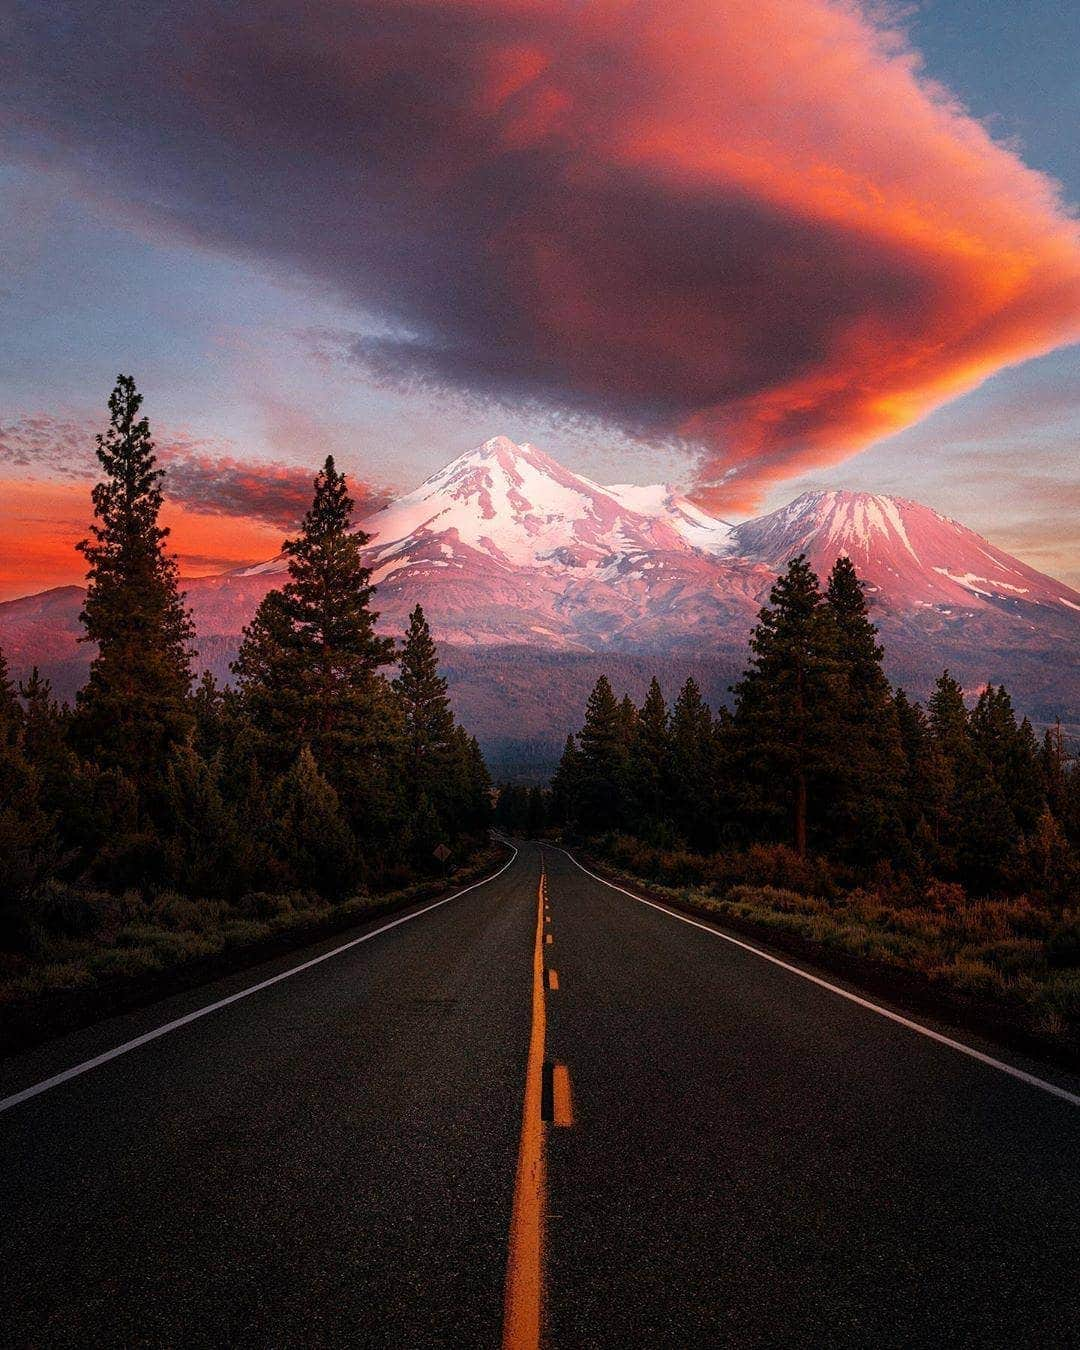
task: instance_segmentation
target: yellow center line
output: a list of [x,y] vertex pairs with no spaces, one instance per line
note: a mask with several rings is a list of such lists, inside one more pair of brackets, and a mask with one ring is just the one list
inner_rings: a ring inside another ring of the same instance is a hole
[[558,973],[553,967],[548,970],[548,986],[550,990],[558,990],[559,986]]
[[553,934],[549,932],[546,937],[546,943],[549,945],[553,943]]
[[557,1063],[553,1065],[552,1076],[553,1122],[556,1126],[567,1127],[573,1125],[573,1114],[569,1072],[567,1065]]
[[504,1350],[537,1350],[540,1345],[546,1184],[545,1131],[541,1117],[542,1087],[546,1026],[542,946],[544,900],[547,880],[542,867],[537,900],[537,921],[533,955],[532,1020],[528,1052],[524,1100],[505,1286],[503,1340]]

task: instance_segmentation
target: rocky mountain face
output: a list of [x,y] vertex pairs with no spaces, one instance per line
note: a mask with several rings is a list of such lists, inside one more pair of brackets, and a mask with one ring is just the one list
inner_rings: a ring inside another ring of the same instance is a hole
[[[1032,569],[958,523],[906,499],[845,491],[806,493],[781,510],[735,525],[715,519],[667,486],[601,485],[571,472],[540,450],[497,437],[446,465],[415,489],[362,522],[384,631],[403,632],[408,609],[421,602],[441,643],[459,714],[482,738],[497,764],[547,761],[579,716],[589,684],[602,669],[638,697],[654,670],[671,685],[693,672],[716,703],[744,665],[746,636],[775,576],[793,555],[804,552],[823,578],[839,554],[847,553],[865,579],[893,678],[921,696],[945,664],[973,691],[988,679],[1007,683],[1020,707],[1038,720],[1080,724],[1080,594]],[[17,672],[37,662],[68,697],[80,681],[90,654],[77,644],[82,588],[66,587],[0,605],[0,640]],[[201,660],[224,677],[243,627],[262,595],[284,579],[285,561],[278,557],[258,566],[185,583],[199,633]]]

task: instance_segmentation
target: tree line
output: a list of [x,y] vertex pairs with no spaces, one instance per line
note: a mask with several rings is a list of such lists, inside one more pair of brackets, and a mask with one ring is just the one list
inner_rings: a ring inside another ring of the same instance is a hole
[[360,559],[368,536],[350,527],[353,507],[346,480],[329,457],[315,479],[313,499],[296,535],[283,544],[289,579],[264,597],[243,635],[230,686],[219,686],[208,672],[194,682],[195,633],[160,519],[164,479],[133,379],[120,376],[109,400],[109,427],[96,441],[102,477],[92,492],[94,523],[79,547],[88,566],[83,639],[96,645],[87,680],[71,708],[59,704],[37,669],[17,685],[0,651],[0,937],[10,944],[47,902],[57,906],[57,882],[109,891],[166,888],[193,896],[228,900],[252,891],[308,890],[336,900],[359,888],[384,889],[440,869],[434,852],[443,844],[459,859],[471,851],[490,823],[491,786],[479,746],[454,720],[427,621],[417,605],[402,646],[377,632],[370,574]]
[[1066,897],[1080,870],[1080,764],[1068,755],[1060,726],[1046,730],[1040,741],[1027,718],[1018,720],[1005,687],[984,687],[969,712],[961,687],[946,670],[924,707],[889,685],[862,584],[849,557],[838,558],[824,589],[802,555],[778,578],[751,634],[748,666],[733,690],[733,707],[709,710],[694,679],[687,679],[670,709],[655,678],[641,707],[616,696],[607,677],[600,677],[588,698],[582,729],[568,740],[548,795],[539,802],[520,792],[499,803],[498,818],[519,824],[542,815],[581,835],[628,834],[655,846],[707,853],[764,844],[786,846],[802,859],[812,853],[865,874],[892,872],[956,881],[977,892],[1034,890]]

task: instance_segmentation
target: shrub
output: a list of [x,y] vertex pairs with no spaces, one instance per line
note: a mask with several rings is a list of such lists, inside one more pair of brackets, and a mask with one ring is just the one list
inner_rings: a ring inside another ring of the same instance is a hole
[[189,899],[168,890],[156,897],[150,907],[154,922],[168,929],[197,933],[206,932],[220,927],[227,912],[227,906],[218,900]]
[[1036,939],[1020,938],[1012,938],[983,945],[974,951],[973,956],[1005,974],[1016,974],[1045,965],[1045,951],[1044,944]]
[[160,955],[148,944],[123,948],[119,947],[107,948],[91,955],[88,960],[89,969],[102,980],[129,978],[160,970],[163,964]]
[[88,891],[55,879],[50,879],[39,884],[29,896],[26,907],[28,920],[38,925],[48,934],[56,934],[73,937],[86,937],[98,933],[105,924],[113,907],[112,896],[98,892]]

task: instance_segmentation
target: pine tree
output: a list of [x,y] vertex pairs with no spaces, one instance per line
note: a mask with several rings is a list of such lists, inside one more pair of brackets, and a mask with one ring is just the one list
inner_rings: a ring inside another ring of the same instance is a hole
[[258,734],[262,761],[273,769],[283,770],[315,730],[310,718],[311,702],[308,696],[308,672],[302,648],[296,638],[289,602],[281,590],[270,590],[257,607],[251,623],[244,628],[238,655],[231,667],[235,677],[242,714]]
[[[934,775],[933,789],[939,812],[934,833],[943,866],[974,888],[989,888],[999,883],[1002,865],[1015,842],[1017,832],[1015,819],[994,774],[991,762],[974,735],[959,684],[945,671],[937,682],[928,704]],[[992,721],[996,728],[1000,708],[996,703]],[[980,735],[985,744],[992,738],[988,730]]]
[[224,897],[237,892],[237,862],[241,854],[239,825],[223,796],[215,769],[193,747],[185,745],[174,750],[168,767],[165,793],[168,810],[165,816],[166,851],[171,881],[184,892],[197,896]]
[[349,529],[354,502],[349,498],[345,476],[337,472],[333,458],[328,456],[315,481],[313,503],[303,519],[298,537],[284,542],[283,551],[289,559],[289,580],[284,591],[298,644],[307,658],[314,738],[323,750],[328,750],[349,714],[346,693],[361,687],[378,668],[393,662],[394,641],[376,636],[375,625],[378,615],[369,607],[374,588],[370,584],[370,571],[361,565],[360,552],[370,539],[363,531]]
[[635,719],[626,754],[626,776],[628,805],[633,815],[631,825],[635,833],[643,837],[655,836],[671,813],[670,741],[668,712],[658,680],[653,677],[645,701]]
[[588,698],[583,728],[578,735],[580,749],[576,811],[576,821],[585,831],[597,833],[622,827],[624,823],[622,784],[625,766],[625,723],[607,677],[601,674]]
[[946,668],[938,679],[928,701],[926,715],[928,737],[923,775],[927,817],[930,834],[945,860],[949,852],[955,849],[958,839],[958,783],[974,755],[967,712],[961,688]]
[[376,636],[369,571],[361,563],[361,551],[369,536],[349,527],[353,507],[345,479],[329,456],[314,482],[314,497],[296,538],[284,541],[283,552],[289,559],[289,581],[280,592],[268,592],[247,629],[234,668],[246,713],[272,744],[291,756],[301,744],[310,744],[319,767],[336,784],[343,784],[347,760],[356,758],[360,745],[370,750],[374,728],[363,725],[385,707],[372,686],[376,670],[393,660],[393,640]]
[[478,835],[489,827],[492,819],[492,781],[479,742],[475,736],[467,736],[468,796],[467,802],[466,827],[471,833]]
[[629,694],[626,693],[618,706],[618,720],[620,745],[624,754],[628,752],[634,737],[639,714],[637,708]]
[[843,692],[836,624],[830,609],[824,604],[815,575],[801,554],[776,581],[750,640],[752,663],[735,690],[739,750],[749,789],[747,806],[766,823],[778,816],[790,820],[790,837],[800,855],[806,854],[811,823],[819,819],[842,756],[840,725],[835,713]]
[[15,684],[10,674],[5,652],[0,647],[0,744],[14,743],[18,735],[22,717],[22,710],[17,696]]
[[1045,807],[1044,789],[1037,742],[1027,718],[1018,727],[1010,698],[1004,687],[988,685],[981,693],[970,718],[973,743],[984,759],[1003,794],[1019,830],[1026,833],[1034,828]]
[[98,644],[86,685],[77,695],[77,732],[79,740],[102,766],[119,769],[134,783],[142,801],[160,782],[170,749],[184,740],[192,723],[189,705],[193,626],[178,589],[175,559],[164,551],[169,530],[159,524],[164,471],[157,467],[147,419],[138,415],[142,402],[132,378],[120,375],[109,400],[110,424],[105,434],[97,437],[97,457],[105,474],[92,493],[95,518],[90,537],[77,545],[88,563],[88,587],[82,615],[86,640]]
[[863,586],[849,557],[840,556],[831,571],[825,599],[835,621],[838,638],[837,653],[844,681],[840,700],[832,714],[841,725],[844,752],[838,764],[839,774],[828,813],[830,831],[841,848],[854,859],[869,860],[884,856],[895,857],[902,840],[902,794],[906,765],[892,692],[882,666],[883,648],[877,643],[877,629],[870,621]]
[[1049,809],[1059,822],[1065,820],[1067,795],[1068,757],[1060,720],[1053,727],[1046,729],[1040,752],[1040,766],[1042,774],[1044,791]]
[[567,735],[563,751],[551,783],[553,819],[563,824],[573,824],[578,818],[578,804],[580,793],[580,753],[573,735]]
[[295,885],[312,889],[334,900],[342,899],[357,882],[358,870],[356,842],[343,813],[337,793],[321,772],[309,748],[304,746],[290,769],[276,784],[273,793],[276,851],[290,871]]
[[436,807],[447,795],[446,777],[455,728],[445,680],[439,673],[436,648],[421,606],[417,605],[412,612],[400,663],[400,674],[391,682],[403,709],[405,771],[410,798],[414,803],[425,793]]
[[718,831],[718,807],[715,778],[715,742],[711,714],[701,695],[700,689],[693,677],[688,677],[678,695],[673,708],[670,733],[670,755],[673,813],[677,827],[691,847],[704,852],[715,844]]
[[19,943],[23,934],[28,897],[34,886],[55,870],[59,862],[59,848],[55,830],[55,815],[46,810],[42,800],[42,775],[24,754],[24,719],[7,666],[0,651],[0,947],[11,947]]
[[897,689],[894,698],[896,720],[904,755],[903,798],[903,820],[906,833],[922,863],[930,867],[937,862],[938,853],[933,824],[940,817],[941,809],[936,796],[936,784],[940,776],[937,768],[926,715],[921,706],[909,700],[903,689]]

